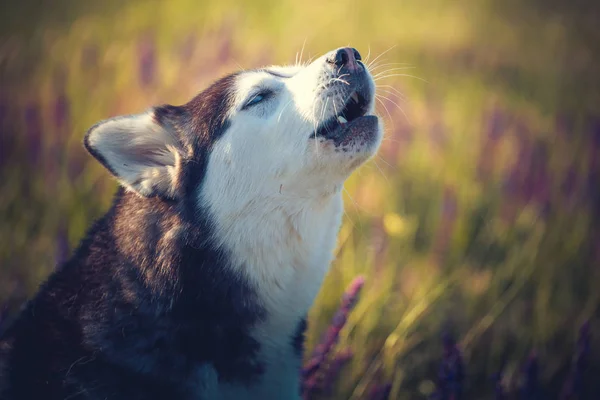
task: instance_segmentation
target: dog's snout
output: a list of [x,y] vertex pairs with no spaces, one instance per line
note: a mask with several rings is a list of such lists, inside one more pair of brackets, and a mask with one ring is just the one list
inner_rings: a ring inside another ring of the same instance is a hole
[[339,68],[340,67],[347,67],[351,71],[359,69],[359,65],[357,61],[361,60],[360,52],[353,48],[347,47],[345,48],[341,48],[333,51],[327,56],[326,61],[330,64],[334,65]]

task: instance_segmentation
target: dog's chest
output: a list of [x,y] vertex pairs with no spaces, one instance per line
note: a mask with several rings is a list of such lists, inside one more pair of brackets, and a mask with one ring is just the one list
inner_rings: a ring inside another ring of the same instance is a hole
[[299,376],[301,364],[301,355],[294,344],[299,325],[311,307],[331,263],[341,221],[342,205],[341,199],[336,198],[317,212],[310,209],[293,214],[276,212],[254,218],[249,216],[231,225],[226,235],[220,237],[230,250],[239,272],[246,276],[257,292],[259,302],[265,311],[265,317],[253,327],[250,334],[261,345],[257,357],[264,366],[264,372],[256,384],[248,388],[235,385],[224,385],[219,387],[220,399],[247,398],[251,399],[282,398],[299,398]]

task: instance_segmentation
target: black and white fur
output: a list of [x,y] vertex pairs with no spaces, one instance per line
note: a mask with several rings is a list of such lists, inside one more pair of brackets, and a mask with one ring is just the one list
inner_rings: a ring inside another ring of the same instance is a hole
[[356,168],[375,154],[383,132],[374,111],[374,81],[354,49],[344,48],[326,54],[309,64],[244,71],[222,78],[183,106],[158,106],[142,114],[110,119],[93,126],[85,136],[85,148],[121,182],[110,211],[94,224],[69,261],[50,276],[17,319],[0,338],[0,400],[61,399],[222,399],[299,399],[299,373],[306,316],[332,260],[343,208],[341,191],[345,180]]

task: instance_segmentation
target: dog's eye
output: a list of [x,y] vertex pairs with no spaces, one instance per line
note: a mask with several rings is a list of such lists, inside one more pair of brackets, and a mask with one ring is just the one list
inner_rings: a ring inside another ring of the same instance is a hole
[[245,109],[252,106],[257,104],[271,96],[272,92],[268,91],[264,91],[258,93],[254,95],[247,101],[243,107],[243,109]]

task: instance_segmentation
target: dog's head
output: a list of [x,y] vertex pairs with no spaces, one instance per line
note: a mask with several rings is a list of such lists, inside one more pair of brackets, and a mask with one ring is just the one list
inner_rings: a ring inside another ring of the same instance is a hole
[[309,64],[284,67],[271,67],[235,73],[220,79],[183,106],[158,106],[143,114],[120,117],[100,122],[89,130],[85,137],[85,147],[127,188],[147,197],[154,196],[176,201],[195,193],[202,197],[209,193],[213,200],[220,198],[231,202],[290,194],[302,198],[321,195],[341,186],[354,169],[374,155],[381,141],[382,131],[379,120],[374,114],[374,81],[357,51],[351,48],[341,48],[328,53]]

